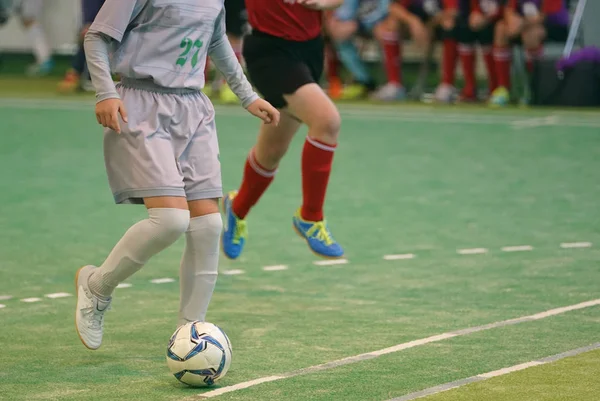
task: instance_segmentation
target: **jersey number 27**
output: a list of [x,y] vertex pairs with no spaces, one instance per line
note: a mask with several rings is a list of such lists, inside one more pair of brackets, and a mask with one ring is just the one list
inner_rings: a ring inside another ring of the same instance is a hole
[[203,42],[197,38],[195,41],[191,39],[186,37],[181,41],[180,47],[184,49],[177,60],[176,65],[183,66],[186,64],[190,56],[190,52],[195,48],[195,52],[194,52],[190,62],[194,69],[198,61],[198,56],[199,52],[203,45]]

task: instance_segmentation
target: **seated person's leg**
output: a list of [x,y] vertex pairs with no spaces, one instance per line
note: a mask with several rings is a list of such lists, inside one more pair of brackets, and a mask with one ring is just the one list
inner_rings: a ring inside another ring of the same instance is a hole
[[401,45],[399,39],[399,27],[396,21],[391,18],[386,18],[376,24],[372,31],[374,36],[378,41],[382,49],[383,61],[387,79],[387,83],[383,86],[379,88],[373,97],[377,100],[383,101],[404,100],[407,95],[402,84],[401,73]]
[[500,19],[495,25],[494,32],[494,45],[493,54],[496,77],[497,77],[497,87],[492,93],[490,100],[490,104],[496,106],[504,106],[510,101],[510,73],[512,56],[510,46],[511,38],[514,32],[519,32],[522,25],[519,17],[512,10],[507,10],[504,18]]
[[492,47],[494,40],[495,25],[499,19],[499,13],[497,13],[490,15],[475,12],[471,14],[470,23],[470,28],[474,31],[476,41],[479,43],[486,68],[488,77],[488,90],[490,95],[498,86],[496,70],[492,52]]
[[461,62],[465,83],[461,93],[461,99],[464,101],[474,101],[477,99],[476,92],[475,64],[475,53],[474,48],[476,40],[476,31],[473,30],[471,22],[459,17],[457,22],[458,38],[458,50]]
[[365,90],[372,90],[374,87],[374,82],[361,58],[353,41],[354,36],[358,30],[357,12],[358,12],[358,0],[345,0],[342,6],[336,10],[334,14],[327,22],[328,33],[334,43],[341,61],[344,66],[351,72],[355,80],[361,85],[361,89],[355,94],[347,94],[351,97],[358,97],[365,94]]
[[437,24],[436,27],[437,36],[442,40],[443,44],[441,70],[441,82],[438,86],[435,93],[435,99],[439,102],[447,103],[453,100],[456,91],[455,86],[455,82],[456,68],[458,56],[458,45],[459,31],[457,23],[458,16],[454,15],[453,10],[444,10],[433,18],[432,22]]

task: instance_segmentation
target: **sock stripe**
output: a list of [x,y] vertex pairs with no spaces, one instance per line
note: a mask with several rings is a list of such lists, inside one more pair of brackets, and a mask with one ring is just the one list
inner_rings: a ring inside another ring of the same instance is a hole
[[333,146],[322,143],[318,141],[307,136],[306,141],[312,145],[322,150],[331,152],[335,152],[337,146]]
[[271,170],[267,170],[260,166],[256,160],[255,161],[254,150],[252,150],[247,159],[250,165],[255,172],[262,176],[267,178],[274,177],[279,169]]
[[472,45],[466,44],[460,44],[459,42],[458,46],[458,50],[460,54],[472,54],[474,51],[474,49]]

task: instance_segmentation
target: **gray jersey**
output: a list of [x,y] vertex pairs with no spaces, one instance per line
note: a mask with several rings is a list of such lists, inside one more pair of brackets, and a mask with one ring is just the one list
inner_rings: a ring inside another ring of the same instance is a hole
[[[218,69],[224,74],[231,88],[241,100],[245,107],[258,98],[245,76],[227,40],[225,29],[224,0],[107,0],[89,30],[91,36],[103,34],[113,39],[110,45],[110,62],[112,72],[128,78],[144,80],[150,79],[157,85],[168,88],[186,88],[200,90],[205,84],[204,70],[208,55],[210,55]],[[115,92],[106,88],[102,88],[97,92]],[[92,61],[99,59],[92,56]],[[97,50],[94,45],[90,49]],[[94,68],[90,67],[91,74]]]

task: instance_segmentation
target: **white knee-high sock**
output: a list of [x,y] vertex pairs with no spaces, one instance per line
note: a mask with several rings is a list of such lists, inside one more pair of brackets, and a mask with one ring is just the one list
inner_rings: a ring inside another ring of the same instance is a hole
[[125,234],[113,249],[105,261],[90,277],[88,283],[92,293],[103,298],[109,298],[117,285],[135,273],[153,256],[172,244],[187,230],[190,220],[189,211],[185,210],[169,208],[156,208],[148,210],[149,218],[133,225]]
[[37,64],[43,63],[49,59],[51,55],[51,50],[46,38],[46,35],[42,26],[39,22],[34,22],[27,30],[33,49]]
[[222,222],[220,213],[215,213],[192,218],[186,236],[186,244],[180,267],[180,305],[178,326],[191,321],[204,321],[216,282],[218,273],[219,241],[222,228]]

